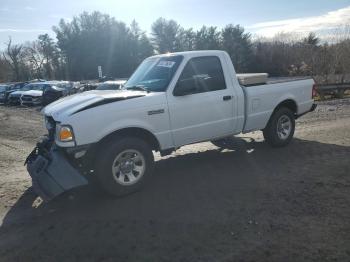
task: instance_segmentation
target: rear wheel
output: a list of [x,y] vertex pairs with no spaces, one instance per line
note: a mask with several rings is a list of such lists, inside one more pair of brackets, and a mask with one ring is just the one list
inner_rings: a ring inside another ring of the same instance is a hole
[[95,168],[97,179],[103,190],[108,193],[115,196],[120,196],[129,194],[139,190],[151,175],[153,171],[154,159],[151,147],[144,141],[142,139],[129,137],[130,138],[122,138],[111,143],[107,143],[102,146],[99,155]]
[[281,147],[286,146],[290,142],[293,137],[295,129],[295,120],[293,112],[289,108],[282,107],[273,113],[267,125],[263,131],[264,137],[267,143],[274,147]]

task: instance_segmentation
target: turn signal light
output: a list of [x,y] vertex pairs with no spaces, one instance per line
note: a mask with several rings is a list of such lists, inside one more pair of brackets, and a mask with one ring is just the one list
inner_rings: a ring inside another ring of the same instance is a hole
[[59,132],[59,137],[60,141],[65,142],[72,141],[73,139],[73,133],[71,129],[72,128],[66,127],[68,126],[65,126],[61,127],[61,128]]

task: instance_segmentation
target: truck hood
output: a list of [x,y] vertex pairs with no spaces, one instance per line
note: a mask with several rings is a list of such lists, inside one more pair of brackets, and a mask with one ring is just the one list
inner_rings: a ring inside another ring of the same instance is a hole
[[93,90],[65,97],[58,100],[50,104],[43,109],[43,113],[47,116],[52,116],[58,122],[62,115],[68,116],[79,112],[91,108],[114,102],[145,96],[148,94],[144,91],[118,90]]
[[43,91],[39,90],[30,90],[28,91],[22,91],[22,95],[27,95],[35,97],[41,97],[43,95]]

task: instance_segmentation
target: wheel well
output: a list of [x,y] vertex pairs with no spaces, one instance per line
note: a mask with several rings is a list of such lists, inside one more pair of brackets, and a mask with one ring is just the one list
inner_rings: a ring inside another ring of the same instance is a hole
[[297,114],[297,105],[295,101],[290,99],[286,100],[284,100],[284,101],[278,104],[274,111],[276,111],[282,107],[285,107],[289,109],[295,114]]
[[151,132],[147,130],[142,128],[130,127],[131,128],[126,128],[119,130],[116,131],[106,136],[101,140],[100,140],[99,144],[104,144],[104,143],[122,136],[135,137],[141,138],[151,146],[153,150],[159,151],[160,147],[159,143],[157,139]]

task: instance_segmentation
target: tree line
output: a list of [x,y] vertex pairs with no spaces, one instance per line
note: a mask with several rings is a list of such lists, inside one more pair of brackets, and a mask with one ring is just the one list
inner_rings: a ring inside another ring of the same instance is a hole
[[104,75],[110,77],[128,77],[143,59],[154,54],[179,51],[217,49],[227,51],[231,58],[238,72],[266,72],[273,76],[295,76],[314,75],[327,77],[335,74],[345,76],[350,72],[350,34],[348,29],[334,31],[330,40],[324,42],[312,32],[306,37],[301,37],[296,34],[289,34],[281,33],[272,38],[254,38],[239,25],[229,24],[221,29],[214,26],[204,26],[198,30],[183,28],[177,21],[159,18],[152,24],[150,36],[140,28],[136,21],[128,25],[110,16],[96,11],[91,13],[85,12],[75,17],[69,23],[62,19],[53,29],[56,36],[56,41],[47,34],[39,35],[35,41],[14,45],[10,37],[6,43],[0,59],[0,81],[21,81],[35,78],[77,80],[97,79],[97,66],[102,66]]

